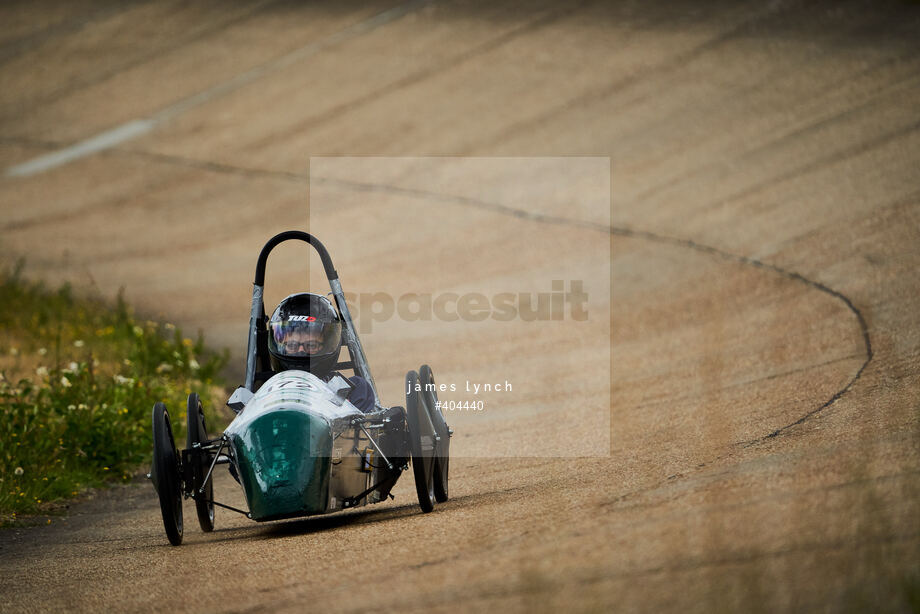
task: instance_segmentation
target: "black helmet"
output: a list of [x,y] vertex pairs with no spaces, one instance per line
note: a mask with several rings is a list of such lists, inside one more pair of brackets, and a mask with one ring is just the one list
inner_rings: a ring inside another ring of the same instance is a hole
[[321,378],[330,372],[338,361],[342,339],[342,323],[337,311],[330,301],[323,296],[310,293],[298,293],[286,297],[274,311],[268,323],[268,346],[272,368],[276,372],[291,369],[308,371]]

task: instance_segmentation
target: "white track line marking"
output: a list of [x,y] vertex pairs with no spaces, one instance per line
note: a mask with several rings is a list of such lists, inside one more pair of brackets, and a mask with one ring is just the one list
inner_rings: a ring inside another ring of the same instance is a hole
[[160,124],[189,110],[240,89],[261,78],[299,62],[329,47],[354,38],[397,19],[428,3],[429,0],[411,0],[343,29],[317,41],[310,43],[216,85],[178,101],[145,118],[132,120],[64,148],[7,168],[4,173],[6,177],[26,177],[43,172],[110,148],[150,132]]
[[153,129],[156,123],[153,119],[133,120],[101,133],[68,147],[32,159],[26,162],[7,168],[5,174],[11,177],[23,177],[33,175],[68,163],[79,158],[94,154],[146,133]]

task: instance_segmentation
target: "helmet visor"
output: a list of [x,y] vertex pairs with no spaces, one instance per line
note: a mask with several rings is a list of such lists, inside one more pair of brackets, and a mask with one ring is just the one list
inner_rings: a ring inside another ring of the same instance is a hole
[[340,347],[341,333],[341,322],[323,322],[309,316],[299,316],[295,315],[287,319],[270,321],[269,326],[269,345],[272,352],[280,356],[297,357],[306,357],[327,355],[337,351]]

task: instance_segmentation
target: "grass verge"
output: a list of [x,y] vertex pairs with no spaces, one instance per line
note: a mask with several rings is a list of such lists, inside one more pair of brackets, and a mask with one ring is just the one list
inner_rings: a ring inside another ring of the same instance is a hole
[[152,453],[151,408],[156,401],[165,401],[170,411],[178,442],[184,439],[186,398],[193,390],[201,395],[211,426],[221,422],[214,409],[222,403],[224,392],[216,378],[227,357],[207,351],[201,334],[193,341],[172,324],[138,320],[120,296],[116,305],[75,297],[67,284],[56,290],[21,278],[21,263],[0,273],[0,526],[29,522],[29,516],[45,513],[86,489],[129,480],[140,468],[145,472]]

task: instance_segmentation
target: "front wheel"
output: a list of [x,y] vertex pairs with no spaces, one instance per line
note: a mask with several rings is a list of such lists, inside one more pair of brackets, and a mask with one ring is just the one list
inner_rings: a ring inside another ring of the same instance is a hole
[[181,544],[183,535],[182,488],[180,466],[167,410],[163,403],[155,403],[152,414],[153,440],[153,463],[151,473],[151,479],[158,494],[165,531],[170,542],[174,547]]
[[434,438],[432,425],[418,389],[419,380],[418,373],[414,371],[409,371],[406,377],[406,408],[408,423],[410,450],[417,493],[420,506],[423,512],[427,513],[433,510],[436,499],[434,485]]
[[419,368],[419,380],[423,389],[421,393],[433,426],[436,438],[435,447],[434,470],[433,469],[434,479],[433,485],[435,498],[438,503],[446,502],[448,498],[449,451],[450,437],[450,431],[441,411],[438,400],[435,382],[431,368],[426,364]]
[[[189,457],[199,460],[196,467],[190,468],[196,477],[194,497],[199,524],[203,532],[211,532],[214,527],[215,507],[213,503],[213,477],[209,477],[205,484],[203,493],[198,492],[200,485],[210,467],[210,455],[202,454]],[[187,448],[190,450],[208,441],[203,409],[198,393],[191,393],[188,398],[187,409]]]

